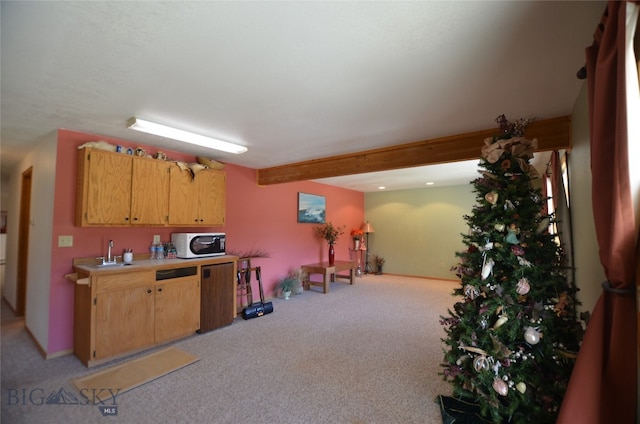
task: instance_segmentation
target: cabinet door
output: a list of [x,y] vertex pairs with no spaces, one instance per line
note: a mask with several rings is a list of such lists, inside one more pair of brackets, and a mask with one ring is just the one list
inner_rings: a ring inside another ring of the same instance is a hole
[[195,183],[192,178],[192,174],[187,170],[182,170],[175,164],[170,167],[169,209],[169,225],[196,225],[198,222],[198,191]]
[[137,159],[133,161],[132,178],[131,211],[131,223],[141,225],[163,225],[166,221],[168,213],[169,197],[169,163],[164,161],[158,160]]
[[200,284],[196,277],[165,280],[164,282],[155,284],[155,343],[160,343],[193,334],[199,328],[200,308]]
[[96,310],[95,321],[95,342],[94,359],[100,359],[153,345],[154,341],[153,333],[154,323],[154,297],[152,284],[103,292],[96,295],[95,306]]
[[199,206],[199,224],[214,226],[222,226],[225,222],[226,200],[226,174],[224,171],[210,170],[204,170],[195,175],[199,192],[198,197],[200,201]]
[[115,225],[130,224],[132,156],[97,150],[93,150],[87,155],[88,165],[88,176],[86,197],[85,224]]

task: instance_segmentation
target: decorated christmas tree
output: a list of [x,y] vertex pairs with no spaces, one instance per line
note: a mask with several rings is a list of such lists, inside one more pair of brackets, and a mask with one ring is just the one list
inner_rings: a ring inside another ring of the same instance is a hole
[[442,376],[453,385],[453,397],[477,406],[484,420],[497,423],[555,423],[583,332],[582,322],[577,315],[576,287],[568,278],[563,251],[549,232],[549,223],[555,219],[544,212],[543,206],[546,201],[535,184],[538,179],[537,171],[529,164],[538,141],[523,138],[528,120],[509,121],[502,115],[495,120],[500,124],[500,133],[484,141],[479,167],[481,176],[472,182],[477,201],[470,214],[463,216],[470,230],[462,236],[466,251],[456,253],[459,263],[454,268],[461,281],[460,287],[455,289],[453,295],[460,298],[441,320],[447,334]]

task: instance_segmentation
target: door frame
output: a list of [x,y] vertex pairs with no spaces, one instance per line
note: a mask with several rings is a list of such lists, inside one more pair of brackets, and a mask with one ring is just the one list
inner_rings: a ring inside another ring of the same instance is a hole
[[21,181],[18,241],[17,270],[17,283],[16,291],[17,295],[15,313],[18,316],[24,316],[26,313],[27,278],[29,243],[31,199],[33,167],[29,167],[27,170],[23,171]]

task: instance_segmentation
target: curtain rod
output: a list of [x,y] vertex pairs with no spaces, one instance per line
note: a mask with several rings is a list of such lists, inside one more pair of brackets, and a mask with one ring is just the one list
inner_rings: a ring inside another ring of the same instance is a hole
[[[601,18],[601,22],[597,25],[597,29],[596,32],[599,31],[604,31],[605,26],[604,21],[605,23],[608,17],[608,7],[606,6],[605,5],[605,9]],[[582,67],[577,71],[576,76],[578,79],[583,80],[587,78],[587,72],[586,65]],[[595,39],[594,42],[595,44]]]

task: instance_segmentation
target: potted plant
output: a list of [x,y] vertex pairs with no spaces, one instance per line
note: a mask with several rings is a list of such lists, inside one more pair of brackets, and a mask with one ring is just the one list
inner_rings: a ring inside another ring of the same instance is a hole
[[277,282],[276,288],[286,300],[290,298],[292,292],[297,289],[301,285],[299,277],[296,273],[290,272],[284,277],[280,278]]
[[385,262],[385,260],[383,257],[376,255],[374,255],[373,258],[374,262],[376,265],[377,270],[376,274],[379,275],[381,275],[382,274],[383,266]]
[[354,243],[354,249],[356,250],[360,249],[360,245],[364,234],[363,230],[359,229],[352,229],[350,233],[353,239]]
[[326,223],[315,228],[317,236],[327,241],[329,245],[329,264],[332,265],[334,264],[335,256],[334,245],[340,235],[344,234],[344,226],[340,227],[335,227],[330,221]]

